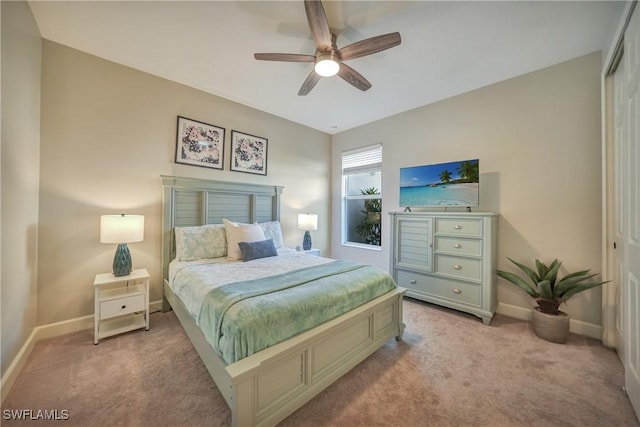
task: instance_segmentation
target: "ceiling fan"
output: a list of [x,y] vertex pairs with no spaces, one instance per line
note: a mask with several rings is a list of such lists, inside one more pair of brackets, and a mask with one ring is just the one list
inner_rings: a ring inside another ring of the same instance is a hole
[[353,43],[338,50],[336,43],[336,35],[331,32],[323,5],[320,0],[304,0],[308,24],[316,47],[315,55],[279,53],[255,53],[253,58],[260,60],[294,62],[315,62],[314,69],[304,81],[298,93],[301,96],[307,95],[319,81],[322,76],[332,76],[336,74],[348,83],[365,92],[371,87],[371,83],[355,70],[343,62],[379,52],[396,46],[401,43],[401,38],[398,32],[391,33],[373,37]]

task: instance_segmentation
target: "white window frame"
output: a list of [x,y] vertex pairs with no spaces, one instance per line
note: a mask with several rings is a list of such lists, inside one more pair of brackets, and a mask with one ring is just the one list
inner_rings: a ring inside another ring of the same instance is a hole
[[341,165],[342,187],[341,203],[342,203],[341,215],[342,215],[341,221],[342,227],[341,234],[341,241],[343,246],[348,246],[381,251],[381,246],[365,243],[353,242],[348,240],[348,233],[349,227],[347,209],[347,201],[352,200],[382,199],[382,184],[379,189],[380,194],[372,195],[347,195],[347,175],[352,174],[366,172],[379,172],[381,177],[381,185],[382,183],[382,144],[378,143],[373,145],[368,146],[346,151],[341,153]]

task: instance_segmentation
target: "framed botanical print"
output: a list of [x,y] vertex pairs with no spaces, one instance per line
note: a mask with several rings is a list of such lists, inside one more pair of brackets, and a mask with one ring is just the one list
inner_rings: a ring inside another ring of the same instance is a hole
[[220,127],[179,116],[178,117],[176,151],[176,163],[180,163],[216,169],[223,169],[225,129]]
[[232,130],[231,133],[231,161],[230,170],[262,175],[267,175],[267,151],[268,139]]

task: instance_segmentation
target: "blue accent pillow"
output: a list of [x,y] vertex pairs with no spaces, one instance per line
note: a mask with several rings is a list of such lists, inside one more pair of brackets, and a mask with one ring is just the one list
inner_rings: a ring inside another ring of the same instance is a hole
[[243,261],[248,261],[261,258],[276,256],[278,255],[277,251],[275,247],[273,239],[268,239],[263,241],[243,242],[239,242],[238,245],[243,257]]

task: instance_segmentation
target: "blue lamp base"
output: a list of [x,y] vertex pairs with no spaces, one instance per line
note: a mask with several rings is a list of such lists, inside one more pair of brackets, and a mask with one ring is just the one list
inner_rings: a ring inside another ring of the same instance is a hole
[[132,270],[132,263],[130,253],[127,244],[119,244],[115,253],[113,264],[113,273],[115,277],[125,276],[130,274]]
[[312,247],[312,243],[310,233],[309,231],[305,231],[305,232],[303,240],[303,250],[310,250]]

